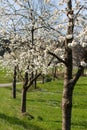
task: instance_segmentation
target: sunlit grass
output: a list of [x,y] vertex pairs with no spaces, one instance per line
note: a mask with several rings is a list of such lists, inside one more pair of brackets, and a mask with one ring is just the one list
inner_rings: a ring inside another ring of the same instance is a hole
[[76,86],[75,87],[73,98],[73,107],[72,118],[72,122],[73,126],[72,124],[72,130],[86,130],[87,128],[87,77],[81,77],[78,82]]
[[9,74],[10,75],[6,75],[8,74],[6,70],[5,69],[1,69],[0,67],[0,83],[8,83],[12,82],[13,76]]
[[[61,106],[62,93],[63,85],[63,80],[57,79],[59,80],[57,80],[43,84],[38,84],[37,88],[36,90],[32,88],[28,91],[27,96],[27,111],[26,115],[22,115],[21,112],[21,97],[22,85],[18,85],[17,88],[17,99],[12,99],[12,89],[11,87],[5,88],[0,88],[0,130],[61,130],[62,121]],[[86,130],[87,128],[87,85],[87,77],[81,77],[76,86],[74,91],[73,102],[72,121],[72,130]]]

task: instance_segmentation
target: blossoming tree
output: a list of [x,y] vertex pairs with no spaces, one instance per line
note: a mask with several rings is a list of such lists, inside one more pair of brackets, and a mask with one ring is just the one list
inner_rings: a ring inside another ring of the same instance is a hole
[[[26,94],[28,89],[38,77],[40,75],[46,73],[50,66],[50,65],[53,66],[50,64],[52,57],[53,56],[49,56],[48,58],[47,53],[49,47],[52,50],[54,50],[54,44],[51,44],[51,40],[53,41],[52,35],[48,35],[49,32],[48,31],[50,28],[46,20],[50,15],[44,10],[43,15],[41,13],[43,9],[42,7],[44,7],[41,2],[41,7],[40,6],[39,11],[35,9],[34,8],[32,2],[33,1],[10,1],[4,1],[3,3],[2,1],[3,9],[4,7],[1,17],[2,17],[1,24],[3,19],[7,20],[8,21],[4,22],[3,21],[1,37],[2,37],[1,41],[2,47],[4,46],[5,48],[8,47],[10,51],[7,51],[1,59],[2,63],[2,65],[10,70],[14,70],[14,89],[13,94],[14,92],[14,97],[16,97],[15,85],[16,77],[16,73],[20,74],[19,75],[23,80],[22,102],[22,112],[26,112]],[[32,72],[34,75],[37,70],[37,75],[34,76],[36,77],[31,77]],[[13,7],[13,3],[14,4],[14,8],[10,8]],[[3,30],[3,27],[4,28],[6,29]],[[56,31],[55,28],[54,31]],[[51,33],[53,33],[52,30]],[[5,41],[7,40],[8,42]],[[20,26],[19,24],[20,22]]]
[[[1,4],[6,7],[3,13],[2,11],[2,14],[4,14],[4,18],[2,15],[3,20],[6,16],[10,16],[6,20],[10,22],[4,23],[8,26],[5,26],[4,34],[2,35],[9,37],[10,42],[12,43],[8,45],[11,49],[10,58],[7,54],[6,56],[8,56],[6,59],[11,59],[7,61],[12,64],[14,63],[19,66],[19,71],[24,77],[23,93],[22,112],[26,112],[26,103],[25,101],[26,97],[26,93],[28,89],[36,78],[43,72],[46,72],[48,68],[48,65],[51,65],[53,58],[55,58],[64,65],[65,70],[64,75],[64,85],[62,99],[62,130],[70,130],[71,128],[71,123],[72,103],[73,91],[76,83],[83,72],[85,67],[87,66],[87,61],[86,56],[87,52],[86,50],[87,42],[86,44],[87,38],[87,33],[86,12],[85,10],[87,9],[86,5],[86,1],[81,2],[78,0],[67,0],[55,1],[54,3],[50,0],[45,0],[45,3],[41,0],[37,2],[37,1],[33,2],[28,0],[18,0],[10,2],[10,0],[7,1],[3,1],[5,2]],[[85,53],[80,61],[78,65],[78,70],[74,77],[73,76],[73,61],[72,48],[80,44],[85,50]],[[28,73],[36,72],[34,71],[36,70],[38,71],[38,75],[37,75],[30,81],[28,81]],[[36,6],[34,5],[38,5],[38,9],[34,7]],[[13,27],[12,25],[12,21],[14,21]],[[15,57],[15,61],[12,57],[12,56]],[[15,31],[13,30],[16,30],[16,34],[14,33]],[[52,44],[52,41],[56,41],[54,42]],[[12,59],[11,63],[9,61]],[[44,5],[45,6],[40,6],[40,5]]]
[[[55,57],[63,63],[64,63],[65,67],[64,78],[64,85],[62,99],[62,130],[70,130],[71,128],[71,121],[72,105],[72,101],[73,91],[76,83],[83,72],[84,68],[85,67],[87,66],[86,59],[86,55],[82,57],[84,57],[84,59],[81,59],[81,61],[79,65],[78,66],[78,70],[74,77],[73,77],[72,73],[73,69],[73,61],[72,52],[72,48],[80,43],[84,48],[85,46],[86,48],[87,44],[85,39],[87,38],[87,31],[84,27],[84,24],[86,28],[85,14],[84,9],[87,9],[85,6],[81,6],[81,3],[77,3],[81,1],[75,1],[77,2],[75,4],[72,0],[67,0],[69,1],[62,1],[64,2],[60,4],[66,4],[66,10],[65,10],[67,17],[67,23],[69,23],[65,26],[67,27],[66,30],[64,43],[65,51],[64,60],[60,59],[59,56],[55,55],[54,53],[49,51],[49,54],[53,55]],[[80,31],[73,32],[77,29],[83,30],[79,32]],[[74,4],[75,5],[76,4],[76,11],[75,8]],[[77,19],[81,19],[83,21],[81,21]],[[76,25],[76,22],[78,22],[78,25]],[[80,12],[81,10],[82,12]],[[80,14],[82,13],[82,15]]]

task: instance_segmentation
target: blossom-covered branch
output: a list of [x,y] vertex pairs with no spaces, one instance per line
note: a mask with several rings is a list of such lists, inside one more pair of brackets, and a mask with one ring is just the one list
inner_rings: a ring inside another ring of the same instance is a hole
[[54,53],[50,51],[48,51],[48,54],[52,55],[54,57],[60,62],[66,65],[68,64],[64,61],[64,60],[59,57]]

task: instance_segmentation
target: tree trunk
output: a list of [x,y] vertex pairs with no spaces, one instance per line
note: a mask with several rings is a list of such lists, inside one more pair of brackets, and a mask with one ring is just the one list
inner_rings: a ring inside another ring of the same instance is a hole
[[72,106],[72,99],[73,89],[70,88],[70,85],[67,84],[64,88],[63,91],[62,104],[62,130],[71,130],[71,120]]
[[26,96],[27,92],[25,88],[23,88],[22,91],[22,101],[21,108],[21,112],[24,113],[26,112]]
[[[33,72],[31,73],[30,82],[34,77],[34,73]],[[32,85],[32,87],[34,83],[33,81]]]
[[32,86],[33,82],[42,74],[40,72],[35,78],[31,80],[29,84],[28,83],[28,74],[29,73],[25,72],[25,77],[22,91],[22,97],[21,108],[21,112],[24,113],[26,112],[26,97],[28,89]]
[[73,69],[72,64],[72,50],[68,48],[66,50],[65,56],[65,60],[67,64],[65,68],[64,81],[64,86],[62,98],[62,130],[71,130],[71,119],[72,105],[72,97],[73,89],[73,85],[70,81],[72,78],[72,67]]
[[54,78],[57,78],[57,68],[58,67],[54,66]]
[[13,98],[16,98],[16,78],[17,74],[16,70],[16,66],[15,65],[14,70],[13,83],[13,96],[12,94]]
[[45,82],[45,77],[46,76],[42,75],[42,84],[46,83]]
[[[34,84],[35,90],[37,87],[37,79],[35,79]],[[35,78],[37,75],[37,71],[36,69]]]
[[37,81],[36,79],[34,83],[35,89],[37,89]]
[[[73,38],[74,22],[74,16],[73,18],[74,13],[72,9],[72,0],[68,0],[67,3],[67,12],[68,20],[69,24],[67,28],[67,35],[65,41],[65,60],[66,64],[65,68],[64,81],[64,86],[62,98],[62,130],[71,130],[71,120],[72,106],[72,102],[73,86],[74,84],[70,81],[72,81],[72,74],[73,64],[72,59],[73,61],[72,54],[72,48],[71,50],[68,46],[69,43],[72,44]],[[67,36],[71,36],[72,37],[67,37]]]
[[22,113],[25,113],[26,111],[26,97],[27,91],[28,79],[28,72],[25,72],[25,76],[24,81],[22,92],[22,98],[21,109]]
[[67,79],[70,78],[67,72],[69,72],[69,69],[66,69],[65,77],[64,82],[65,80],[64,85],[63,93],[62,100],[62,130],[71,130],[71,123],[72,109],[72,103],[73,91],[76,83],[82,74],[84,70],[84,67],[81,66],[80,65],[76,74],[75,77],[74,77],[70,80]]

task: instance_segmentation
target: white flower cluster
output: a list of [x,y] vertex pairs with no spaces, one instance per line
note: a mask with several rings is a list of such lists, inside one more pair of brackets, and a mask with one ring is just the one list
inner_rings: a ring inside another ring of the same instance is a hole
[[69,48],[75,47],[77,44],[78,43],[73,40],[71,44],[70,42],[68,45]]
[[87,63],[85,61],[81,61],[80,65],[81,63],[81,66],[86,67],[87,67]]
[[73,37],[73,35],[71,34],[67,35],[66,36],[67,39],[72,39]]
[[83,42],[79,44],[84,48],[87,47],[87,42]]
[[65,56],[64,55],[64,49],[62,48],[56,48],[54,51],[55,54],[61,57]]
[[64,27],[64,25],[63,24],[59,24],[55,26],[56,31],[57,30]]
[[[73,17],[73,15],[67,12],[71,11],[66,8],[67,2],[69,2],[69,0],[59,0],[61,1],[46,0],[39,2],[39,0],[35,2],[37,3],[33,5],[34,0],[16,0],[11,3],[15,6],[14,7],[10,8],[8,1],[4,0],[5,4],[1,4],[3,5],[0,10],[3,17],[1,17],[0,21],[1,25],[1,29],[0,32],[1,32],[3,36],[8,37],[10,40],[10,44],[8,45],[11,51],[11,53],[6,53],[3,58],[3,61],[1,58],[2,65],[7,67],[11,69],[10,70],[14,68],[14,66],[18,65],[20,70],[21,71],[25,72],[27,70],[30,74],[33,70],[34,73],[37,69],[39,73],[40,71],[45,74],[47,73],[50,66],[51,68],[54,64],[53,62],[48,68],[48,64],[52,56],[51,56],[47,54],[48,50],[52,51],[54,53],[63,59],[64,57],[64,51],[66,51],[62,48],[58,48],[56,43],[52,40],[57,39],[59,42],[59,44],[64,44],[65,39],[69,39],[69,41],[73,38],[73,34],[77,40],[73,40],[71,44],[70,42],[67,46],[71,48],[74,47],[78,45],[78,41],[80,43],[82,47],[87,47],[87,24],[84,24],[86,20],[83,16],[85,14],[81,11],[78,15],[78,21],[79,25],[75,25],[74,27],[79,26],[78,30],[72,34],[66,35],[67,33],[67,26],[68,28],[72,26],[72,22],[70,22]],[[75,1],[76,3],[75,5],[79,3],[79,0],[73,1],[72,7],[73,6],[74,6]],[[81,61],[81,65],[86,66],[86,63],[83,61]],[[32,8],[33,9],[29,8],[28,7],[29,3]],[[75,14],[79,11],[78,10],[74,10]],[[34,30],[32,35],[32,26]],[[9,15],[4,15],[6,14],[11,14]],[[60,8],[59,4],[60,5],[62,6]],[[31,11],[32,13],[32,18],[31,15]],[[8,31],[8,35],[6,34]],[[52,3],[51,4],[51,5],[48,4]],[[18,13],[18,15],[15,14]],[[37,7],[35,6],[38,5]],[[79,14],[82,13],[81,15]],[[69,18],[69,23],[68,21]]]
[[65,37],[63,36],[59,36],[59,40],[60,42],[64,42],[65,41]]
[[71,20],[73,17],[73,15],[69,14],[68,16]]
[[51,1],[49,0],[44,0],[45,3],[49,3]]
[[87,47],[87,27],[85,27],[81,30],[83,31],[80,31],[80,32],[76,38],[79,40],[80,44],[83,48]]

